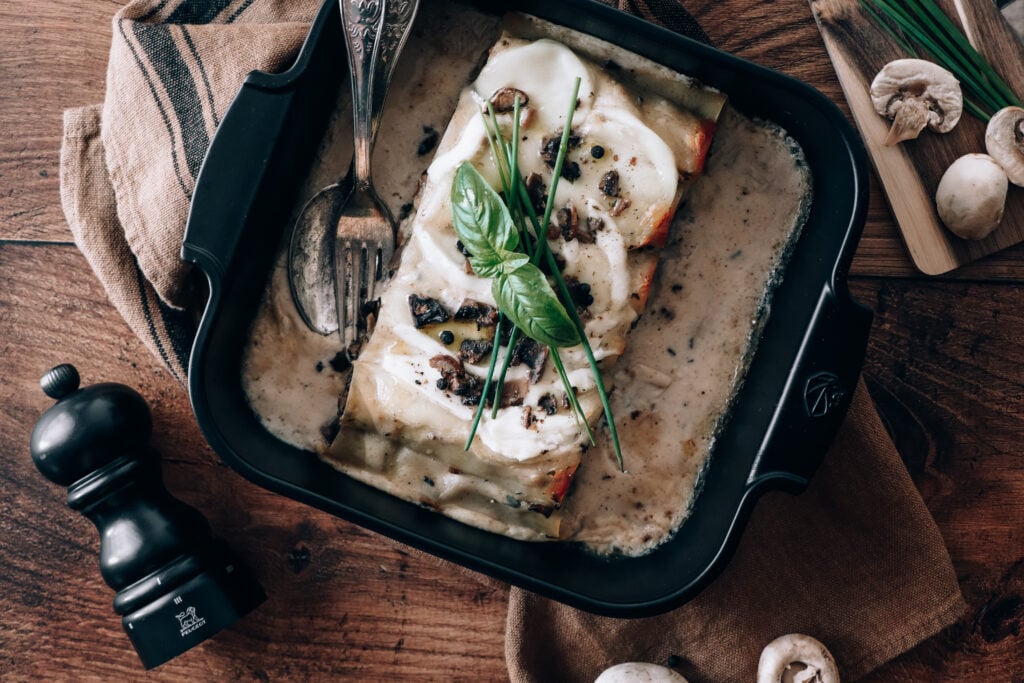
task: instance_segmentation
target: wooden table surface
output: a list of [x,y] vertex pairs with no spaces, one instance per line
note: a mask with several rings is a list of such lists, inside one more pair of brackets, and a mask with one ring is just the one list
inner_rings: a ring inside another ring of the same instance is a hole
[[[111,16],[124,2],[92,0],[4,0],[0,10],[0,358],[0,679],[316,679],[320,678],[498,680],[507,677],[502,647],[508,593],[404,552],[373,534],[316,510],[266,492],[224,467],[203,440],[193,420],[185,392],[129,332],[72,242],[60,207],[58,169],[62,109],[102,101]],[[871,675],[871,681],[1024,680],[1024,287],[1024,247],[1013,248],[938,279],[918,275],[907,257],[873,177],[871,209],[851,278],[854,295],[877,311],[864,368],[868,386],[946,540],[970,610],[959,623]],[[65,359],[76,362],[86,382],[119,381],[137,388],[151,402],[155,423],[154,448],[162,455],[165,479],[172,493],[201,510],[254,570],[271,597],[237,626],[150,674],[143,673],[111,609],[112,594],[96,571],[97,533],[88,521],[64,507],[65,491],[39,477],[28,456],[28,436],[38,415],[51,403],[37,388],[42,371]],[[685,0],[717,46],[812,83],[846,109],[806,0]]]

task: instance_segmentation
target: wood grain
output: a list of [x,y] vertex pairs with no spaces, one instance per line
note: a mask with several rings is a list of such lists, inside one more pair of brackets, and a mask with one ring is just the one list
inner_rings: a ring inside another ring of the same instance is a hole
[[[78,251],[66,246],[0,244],[0,402],[0,453],[0,617],[8,627],[0,631],[0,678],[11,680],[52,679],[57,671],[77,679],[176,680],[189,675],[209,679],[503,680],[505,673],[502,649],[506,593],[325,514],[257,488],[220,464],[194,426],[184,392],[149,356],[108,305]],[[985,673],[992,680],[1018,681],[1024,673],[1024,461],[1018,455],[1024,427],[1024,290],[1002,284],[874,278],[854,281],[852,292],[877,310],[865,369],[872,394],[945,538],[971,611],[961,622],[868,678],[872,681],[954,681]],[[79,364],[86,381],[113,380],[136,386],[152,404],[155,420],[154,447],[162,457],[165,478],[172,493],[206,513],[216,533],[229,540],[255,572],[271,596],[268,602],[229,631],[144,677],[110,608],[111,593],[96,572],[97,535],[88,522],[63,506],[64,491],[46,482],[32,467],[26,446],[32,423],[49,402],[38,390],[38,375],[52,363],[70,359]]]
[[100,103],[103,98],[106,64],[111,34],[111,18],[124,2],[116,0],[85,2],[73,0],[4,0],[0,5],[0,29],[3,37],[0,49],[0,132],[0,239],[71,241],[61,207],[59,193],[59,154],[62,136],[62,112],[64,108]]
[[[0,49],[0,78],[5,85],[0,97],[0,130],[19,132],[0,136],[0,239],[32,241],[67,242],[71,239],[60,207],[58,177],[62,109],[102,102],[110,32],[110,18],[124,2],[120,0],[80,2],[73,0],[8,0],[0,5],[0,24],[11,48]],[[842,91],[809,11],[799,3],[753,2],[746,0],[687,0],[686,5],[719,47],[811,83],[849,113]],[[911,276],[917,273],[897,231],[876,177],[871,180],[871,214],[853,272],[882,276]],[[956,271],[956,278],[1021,280],[1024,275],[1018,255],[1001,252]]]
[[[924,274],[939,274],[1024,241],[1024,190],[1011,185],[1003,219],[999,227],[982,241],[962,240],[944,228],[935,210],[934,195],[940,179],[948,166],[962,154],[984,151],[984,123],[965,114],[954,130],[944,136],[925,132],[919,139],[892,146],[883,144],[889,124],[874,111],[868,91],[875,74],[889,61],[906,56],[891,37],[883,31],[864,9],[859,0],[811,0],[810,4],[855,120],[864,140],[913,262]],[[958,21],[967,35],[973,36],[980,51],[997,68],[1015,91],[1024,92],[1024,48],[992,3],[981,1],[966,3],[949,0],[938,3],[954,21]]]
[[[507,675],[502,655],[507,593],[339,520],[258,488],[220,464],[197,431],[183,389],[159,367],[111,308],[81,255],[67,242],[56,184],[61,108],[101,101],[111,16],[121,3],[9,0],[0,4],[0,78],[0,287],[0,679],[7,680],[504,680]],[[920,276],[908,257],[874,178],[868,222],[855,262],[854,294],[877,309],[865,370],[872,394],[947,542],[971,611],[961,622],[868,677],[872,683],[969,680],[1024,681],[1024,458],[1024,289],[1024,245],[1010,248],[931,281]],[[62,359],[77,362],[87,382],[110,380],[133,385],[151,402],[155,421],[154,444],[171,492],[200,510],[251,566],[270,595],[269,601],[228,631],[157,670],[143,673],[110,607],[112,595],[96,571],[97,533],[87,521],[64,507],[64,491],[46,482],[30,463],[27,443],[31,426],[50,401],[38,390],[38,376]],[[806,1],[685,0],[717,45],[808,81],[849,111]]]
[[209,449],[195,425],[185,393],[134,338],[109,304],[84,259],[73,247],[7,244],[0,245],[0,376],[0,454],[0,621],[0,680],[51,680],[57,677],[115,680],[143,679],[142,671],[111,608],[113,593],[103,582],[97,568],[98,538],[89,521],[64,506],[65,490],[44,480],[34,468],[27,449],[31,426],[51,401],[39,390],[38,377],[57,362],[74,361],[86,382],[119,381],[137,388],[152,405],[155,426],[152,444],[162,458],[165,481],[173,494],[206,514],[216,534],[229,541],[255,573],[271,598],[230,630],[144,677],[159,680],[287,680],[302,679],[415,680],[433,676],[453,680],[499,680],[504,677],[503,635],[507,590],[323,513],[259,489],[225,467]]
[[869,681],[945,681],[983,679],[1015,682],[1024,679],[1024,512],[1024,461],[1020,456],[1024,409],[1024,293],[1019,288],[979,283],[891,280],[862,280],[853,285],[854,294],[877,310],[864,373],[879,410],[945,539],[970,610],[961,622],[870,676]]

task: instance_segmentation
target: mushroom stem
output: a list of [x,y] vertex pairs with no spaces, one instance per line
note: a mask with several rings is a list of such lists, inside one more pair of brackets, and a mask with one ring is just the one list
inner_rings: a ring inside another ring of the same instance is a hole
[[759,661],[757,676],[757,683],[780,683],[786,671],[798,662],[807,667],[793,675],[793,683],[839,683],[840,679],[835,661],[828,649],[819,641],[809,636],[801,634],[788,634],[775,639],[764,648]]
[[903,141],[917,138],[928,123],[928,115],[929,109],[926,103],[912,99],[906,101],[902,107],[896,109],[892,125],[884,142],[885,146],[891,146]]

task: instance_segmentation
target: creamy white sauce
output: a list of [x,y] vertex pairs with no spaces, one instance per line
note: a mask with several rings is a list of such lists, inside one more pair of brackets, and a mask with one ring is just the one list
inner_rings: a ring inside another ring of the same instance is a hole
[[[727,110],[722,117],[705,173],[677,214],[669,247],[664,251],[646,312],[629,338],[626,350],[610,373],[616,387],[612,399],[628,473],[619,472],[603,429],[600,443],[585,454],[565,510],[562,536],[583,542],[598,552],[642,553],[662,542],[686,519],[700,472],[708,458],[717,426],[741,378],[765,297],[784,250],[800,221],[809,189],[809,176],[793,154],[794,144],[781,132]],[[347,375],[333,371],[329,362],[337,350],[337,342],[306,330],[293,308],[283,266],[279,259],[246,350],[244,387],[254,410],[270,433],[301,448],[318,451],[325,445],[320,429],[334,420]],[[442,20],[474,29],[463,44],[434,46],[432,26],[414,33],[408,50],[421,59],[403,60],[392,93],[377,152],[375,177],[396,214],[410,199],[428,158],[414,155],[426,124],[442,133],[477,54],[495,39],[496,21],[454,5]],[[323,161],[307,183],[307,195],[343,174],[349,159],[348,125],[338,125],[324,142]],[[377,481],[362,477],[394,494],[417,501],[422,483],[416,476],[404,481]],[[646,86],[666,74],[633,73]],[[437,472],[445,486],[459,487],[458,476]],[[630,65],[629,55],[611,52],[620,64]],[[338,107],[341,120],[349,115],[347,105]]]
[[617,387],[611,399],[628,473],[620,473],[607,439],[586,454],[567,502],[563,526],[568,536],[600,552],[642,553],[667,540],[688,515],[699,477],[712,449],[716,429],[741,381],[769,293],[787,246],[803,220],[811,182],[803,161],[794,156],[795,144],[779,129],[744,117],[729,108],[723,112],[704,174],[677,215],[670,245],[662,254],[654,286],[644,314],[612,374]]

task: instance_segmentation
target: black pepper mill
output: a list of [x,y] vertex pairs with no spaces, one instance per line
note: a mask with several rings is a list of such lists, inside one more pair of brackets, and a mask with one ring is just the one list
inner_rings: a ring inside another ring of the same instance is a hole
[[103,383],[79,389],[79,374],[71,364],[51,368],[40,380],[43,391],[58,402],[46,410],[35,426],[31,438],[31,455],[38,469],[51,481],[68,487],[67,505],[95,523],[101,537],[100,570],[105,582],[117,591],[112,605],[146,669],[160,665],[214,635],[259,605],[266,598],[258,582],[241,566],[224,543],[211,537],[208,523],[200,513],[172,497],[162,483],[158,463],[147,447],[152,427],[150,410],[141,395],[123,384]]

